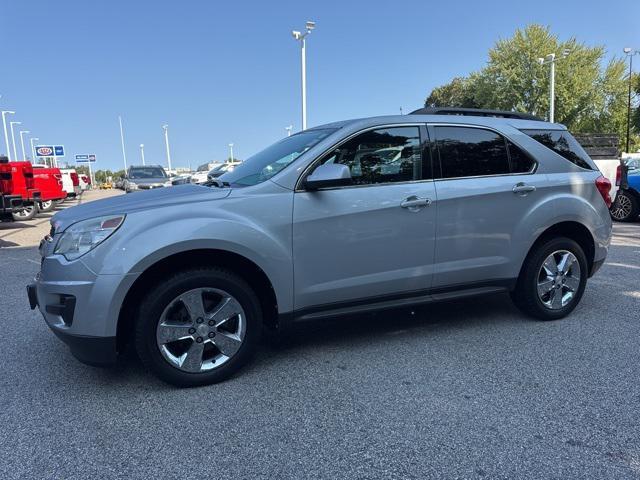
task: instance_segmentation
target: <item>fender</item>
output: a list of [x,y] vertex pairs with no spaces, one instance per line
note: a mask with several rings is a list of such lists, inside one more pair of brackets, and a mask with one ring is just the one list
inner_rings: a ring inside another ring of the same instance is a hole
[[596,255],[596,260],[602,255],[599,251],[608,249],[610,227],[607,226],[608,214],[604,215],[596,207],[598,200],[606,208],[600,198],[594,198],[592,203],[579,196],[563,192],[552,196],[548,196],[532,206],[529,211],[523,213],[519,223],[514,229],[514,235],[511,254],[514,260],[513,265],[519,270],[512,273],[517,277],[520,268],[531,248],[545,230],[557,224],[564,222],[576,222],[587,228],[594,240]]

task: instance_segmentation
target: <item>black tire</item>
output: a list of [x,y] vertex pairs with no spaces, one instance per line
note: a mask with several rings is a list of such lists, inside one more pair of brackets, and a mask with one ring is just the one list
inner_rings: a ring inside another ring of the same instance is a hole
[[630,222],[636,220],[640,214],[640,202],[636,196],[631,193],[621,189],[616,196],[615,202],[611,205],[610,212],[612,219],[623,222]]
[[55,206],[56,206],[53,200],[48,200],[50,201],[43,201],[39,202],[38,206],[39,212],[44,213],[50,212],[50,211],[54,210]]
[[24,209],[19,212],[14,212],[13,217],[14,221],[18,222],[31,220],[37,215],[38,211],[38,204],[34,202],[34,204]]
[[[539,320],[556,320],[564,317],[571,313],[578,304],[584,292],[588,275],[588,264],[585,253],[578,243],[566,237],[555,237],[547,240],[534,247],[527,257],[523,265],[515,290],[510,294],[514,303],[522,312]],[[551,309],[544,305],[538,294],[538,279],[543,263],[551,254],[560,250],[570,251],[576,258],[580,267],[580,278],[579,285],[571,301],[563,307],[555,310]]]
[[[257,348],[262,330],[262,315],[259,300],[249,285],[239,276],[228,270],[215,267],[193,268],[181,271],[148,289],[148,294],[142,299],[135,324],[135,344],[137,352],[143,364],[160,379],[170,384],[180,387],[192,387],[217,383],[227,379],[250,360]],[[220,366],[206,372],[198,373],[186,372],[170,364],[162,355],[156,341],[156,330],[164,309],[177,297],[183,293],[196,288],[216,288],[229,293],[241,304],[246,316],[246,331],[243,342],[236,353]]]

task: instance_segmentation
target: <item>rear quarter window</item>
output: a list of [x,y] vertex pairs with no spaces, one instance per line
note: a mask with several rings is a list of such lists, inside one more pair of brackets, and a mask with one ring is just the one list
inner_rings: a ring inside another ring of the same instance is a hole
[[565,130],[534,130],[526,129],[521,131],[574,164],[584,169],[593,170],[589,162],[589,156],[571,134]]

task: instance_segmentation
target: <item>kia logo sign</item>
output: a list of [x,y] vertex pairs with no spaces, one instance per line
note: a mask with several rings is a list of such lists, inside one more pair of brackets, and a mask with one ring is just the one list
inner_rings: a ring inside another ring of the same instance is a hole
[[54,151],[52,147],[46,146],[41,146],[36,148],[36,152],[37,156],[52,156]]

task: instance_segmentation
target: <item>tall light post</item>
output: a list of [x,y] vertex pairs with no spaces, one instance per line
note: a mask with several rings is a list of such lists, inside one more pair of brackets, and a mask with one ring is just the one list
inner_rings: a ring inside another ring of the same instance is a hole
[[40,139],[36,137],[32,137],[31,139],[30,137],[30,143],[32,155],[32,162],[35,162],[36,157],[35,154],[35,150],[34,141],[38,141]]
[[25,130],[21,130],[19,133],[21,143],[22,157],[23,160],[26,160],[26,156],[24,143],[24,139],[23,135],[26,133],[30,133],[30,131]]
[[127,167],[127,163],[125,146],[124,141],[123,127],[122,120],[121,116],[118,116],[120,130],[121,142],[122,152],[123,156],[124,166],[125,175],[126,175]]
[[635,50],[635,52],[632,48],[626,47],[623,50],[629,59],[629,67],[628,90],[628,101],[627,118],[626,141],[626,152],[629,153],[630,149],[630,123],[631,109],[632,87],[632,60],[634,55],[640,54],[640,50]]
[[[555,64],[558,59],[555,53],[549,53],[545,58],[540,57],[537,60],[540,65],[550,64],[550,97],[549,120],[550,123],[554,123],[555,97]],[[565,58],[569,55],[570,51],[569,49],[564,49],[561,58]]]
[[168,132],[168,125],[166,124],[162,126],[164,133],[165,140],[166,150],[167,159],[169,172],[171,171],[171,160],[169,143]]
[[315,22],[311,21],[307,21],[305,27],[305,34],[295,30],[291,32],[295,40],[300,41],[301,45],[301,85],[302,107],[302,130],[306,130],[307,124],[306,86],[306,36],[310,34],[315,27]]
[[4,133],[5,140],[7,152],[7,156],[11,161],[11,157],[9,140],[6,121],[6,115],[9,114],[15,114],[15,112],[13,111],[1,111],[2,117]]
[[229,143],[228,145],[230,149],[230,161],[233,162],[234,158],[233,152],[233,148],[234,144],[233,143]]
[[13,147],[14,161],[17,161],[17,152],[15,140],[14,127],[16,125],[21,125],[22,123],[18,121],[12,121],[11,123],[10,121],[10,126],[11,138]]
[[142,161],[142,164],[144,167],[145,163],[144,148],[144,144],[140,144],[141,157]]
[[291,136],[293,126],[292,125],[288,125],[290,126],[285,127],[286,132],[287,130],[287,135],[288,137]]

